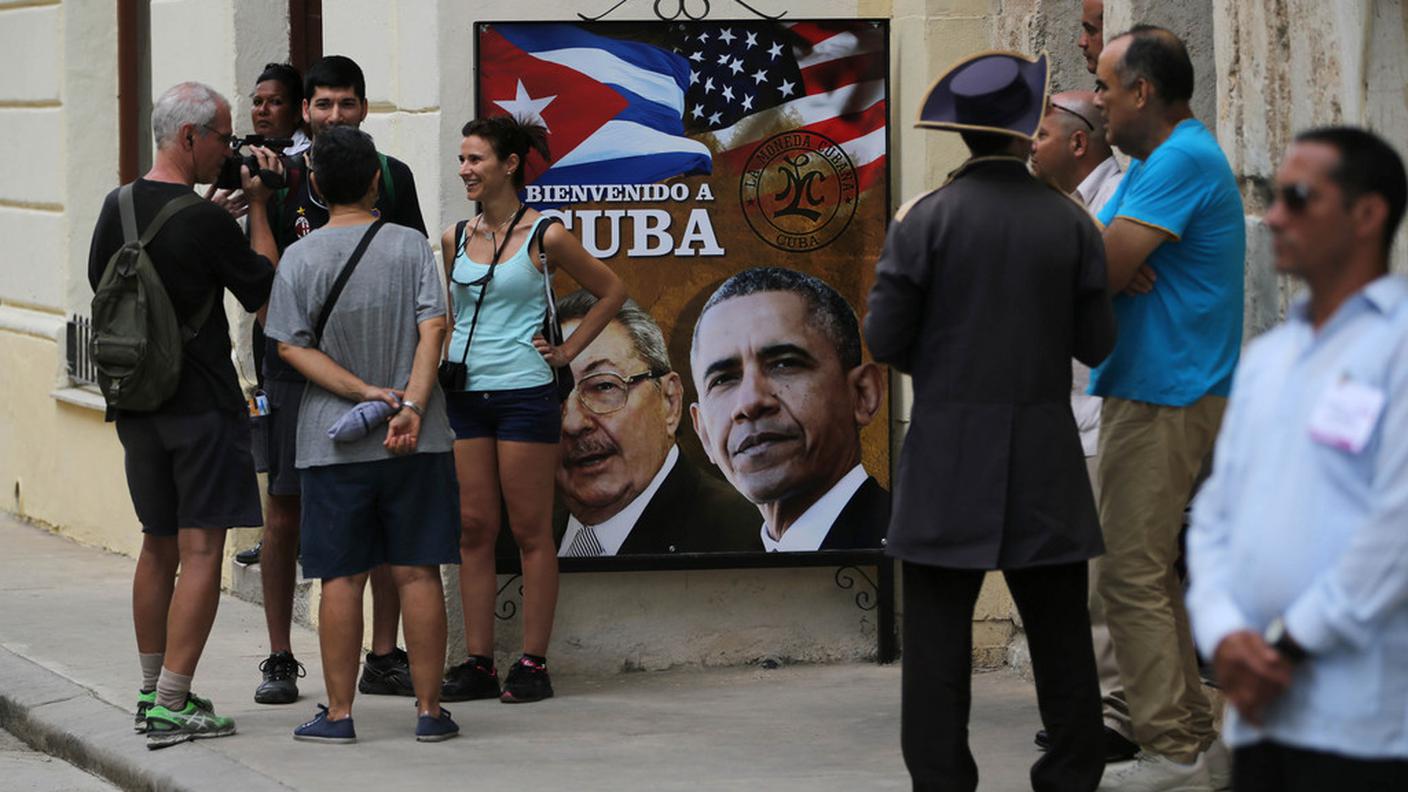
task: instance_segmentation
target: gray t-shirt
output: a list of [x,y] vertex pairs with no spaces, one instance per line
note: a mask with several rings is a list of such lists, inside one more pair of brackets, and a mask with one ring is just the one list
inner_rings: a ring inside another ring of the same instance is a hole
[[[435,260],[424,235],[398,225],[386,224],[372,241],[336,303],[325,328],[320,348],[332,359],[370,385],[401,389],[408,383],[419,338],[418,323],[447,313]],[[272,292],[265,330],[266,336],[299,347],[314,347],[313,333],[319,314],[335,280],[368,227],[322,227],[288,247],[281,258]],[[365,439],[336,444],[326,432],[354,404],[309,381],[301,403],[297,432],[297,468],[390,459],[383,445],[385,429],[374,429]],[[416,453],[451,452],[453,439],[441,390],[436,383],[425,406]]]

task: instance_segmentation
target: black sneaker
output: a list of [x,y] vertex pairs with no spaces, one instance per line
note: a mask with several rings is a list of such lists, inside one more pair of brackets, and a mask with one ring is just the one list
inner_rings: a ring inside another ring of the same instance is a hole
[[358,687],[361,693],[371,695],[415,696],[409,667],[408,654],[398,647],[384,657],[367,653]]
[[504,703],[528,703],[550,698],[554,695],[549,675],[546,666],[539,664],[523,656],[512,666],[505,679],[500,699]]
[[262,541],[252,547],[236,553],[233,559],[238,563],[245,566],[255,565],[260,563],[260,559],[262,546]]
[[306,676],[306,670],[288,650],[272,654],[258,666],[263,675],[263,681],[255,691],[254,697],[255,703],[268,704],[287,704],[296,702],[299,696],[297,679]]
[[498,675],[495,668],[487,668],[481,663],[471,659],[449,669],[442,684],[441,700],[451,702],[465,701],[500,697],[501,692]]

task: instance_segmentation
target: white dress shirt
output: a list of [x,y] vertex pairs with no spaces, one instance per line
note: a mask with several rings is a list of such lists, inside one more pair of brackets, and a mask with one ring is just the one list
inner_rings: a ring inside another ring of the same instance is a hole
[[[1091,369],[1073,360],[1073,380],[1071,401],[1085,457],[1095,456],[1097,452],[1102,398],[1087,394]],[[1114,194],[1124,174],[1114,156],[1110,156],[1089,173],[1072,194],[1085,205],[1093,215],[1098,215],[1105,204]]]
[[1268,707],[1258,728],[1230,712],[1224,732],[1228,745],[1243,746],[1268,738],[1286,745],[1362,758],[1408,758],[1408,277],[1384,275],[1348,299],[1320,329],[1312,327],[1304,298],[1296,302],[1284,323],[1253,341],[1241,358],[1216,448],[1214,471],[1196,500],[1188,544],[1190,588],[1187,599],[1194,634],[1204,655],[1211,656],[1225,637],[1242,629],[1261,633],[1276,616],[1309,656],[1296,667],[1290,686]]
[[815,551],[819,549],[840,513],[867,479],[868,475],[862,465],[858,464],[824,495],[810,506],[786,531],[780,539],[773,540],[769,526],[765,521],[760,530],[765,552],[792,552]]
[[1075,194],[1093,214],[1098,215],[1105,204],[1114,194],[1124,174],[1116,158],[1112,154],[1087,175],[1076,188]]
[[[600,524],[592,526],[595,535],[602,547],[602,556],[615,556],[656,493],[677,462],[679,454],[678,446],[672,446],[662,466],[652,479],[648,487],[619,512]],[[567,553],[577,535],[583,528],[583,524],[574,516],[570,516],[559,550],[558,557],[567,557]]]

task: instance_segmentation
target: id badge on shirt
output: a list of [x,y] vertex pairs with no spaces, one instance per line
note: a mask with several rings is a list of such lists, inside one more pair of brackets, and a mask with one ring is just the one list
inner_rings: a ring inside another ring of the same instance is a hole
[[1355,454],[1361,452],[1368,443],[1386,401],[1385,394],[1381,389],[1350,379],[1346,376],[1329,387],[1313,410],[1310,418],[1309,429],[1312,439],[1319,443]]

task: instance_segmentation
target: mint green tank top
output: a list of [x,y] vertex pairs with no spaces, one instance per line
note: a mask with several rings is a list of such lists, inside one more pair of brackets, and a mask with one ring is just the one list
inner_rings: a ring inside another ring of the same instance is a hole
[[[552,370],[531,342],[540,333],[547,309],[542,274],[529,259],[529,244],[525,243],[509,258],[497,263],[492,281],[485,287],[466,285],[488,274],[489,264],[472,261],[462,247],[455,258],[450,286],[455,312],[454,324],[448,359],[454,361],[465,359],[468,371],[466,390],[477,391],[511,390],[541,386],[553,382]],[[487,288],[467,358],[463,354],[481,288]],[[530,228],[527,238],[531,239],[544,218],[540,215]]]

